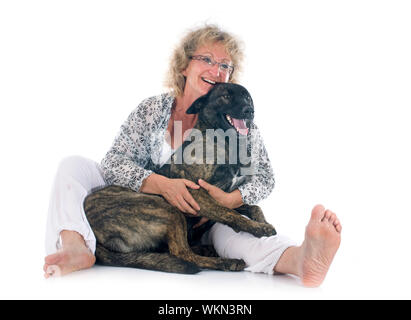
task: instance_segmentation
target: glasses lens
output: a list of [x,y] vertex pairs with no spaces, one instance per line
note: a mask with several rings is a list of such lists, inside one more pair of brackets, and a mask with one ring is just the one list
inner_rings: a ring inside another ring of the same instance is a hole
[[225,63],[221,63],[220,65],[220,69],[223,71],[228,71],[230,70],[230,66],[229,65]]
[[209,65],[213,65],[214,63],[214,62],[210,57],[204,56],[200,58],[203,60],[201,61],[203,61]]
[[220,71],[226,73],[230,74],[233,72],[234,68],[234,67],[226,63],[221,63],[215,62],[211,57],[199,55],[197,56],[192,56],[191,59],[200,60],[207,64],[208,65],[213,66],[216,64],[218,64],[219,68]]
[[219,63],[220,69],[221,71],[226,73],[231,74],[233,70],[233,67],[225,63],[221,63],[220,65]]

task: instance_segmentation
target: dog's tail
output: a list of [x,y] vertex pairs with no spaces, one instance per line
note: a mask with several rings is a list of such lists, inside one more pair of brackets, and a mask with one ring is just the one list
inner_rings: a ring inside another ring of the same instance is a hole
[[158,271],[187,274],[194,274],[201,271],[199,267],[192,263],[181,259],[168,253],[145,252],[141,252],[119,253],[110,251],[101,245],[97,243],[96,252],[96,263],[104,265],[122,267],[128,267],[146,269]]

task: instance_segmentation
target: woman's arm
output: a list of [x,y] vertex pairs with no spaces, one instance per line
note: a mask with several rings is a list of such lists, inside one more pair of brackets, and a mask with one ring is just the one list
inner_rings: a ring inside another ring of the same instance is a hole
[[187,187],[196,189],[200,188],[195,183],[185,179],[170,179],[145,168],[151,159],[153,152],[149,146],[149,142],[152,137],[153,132],[153,123],[158,122],[163,114],[157,115],[155,119],[153,117],[157,110],[164,110],[163,102],[157,98],[153,97],[145,100],[132,112],[126,121],[121,127],[120,132],[116,138],[111,148],[102,161],[101,165],[104,177],[107,183],[118,185],[130,188],[135,191],[139,192],[162,195],[170,204],[176,207],[183,212],[187,213],[196,214],[196,210],[200,209],[197,203],[188,191]]
[[255,124],[252,123],[250,132],[251,160],[255,171],[250,181],[239,186],[238,189],[240,192],[244,203],[251,205],[256,204],[269,196],[273,189],[275,184],[274,173],[265,147],[260,132]]
[[143,182],[153,171],[144,169],[149,160],[150,156],[147,151],[146,138],[144,134],[147,130],[144,118],[141,113],[144,105],[144,101],[133,111],[125,122],[121,127],[119,133],[115,139],[112,146],[103,159],[101,163],[102,172],[105,179],[108,184],[114,184],[130,188],[135,191],[139,191]]

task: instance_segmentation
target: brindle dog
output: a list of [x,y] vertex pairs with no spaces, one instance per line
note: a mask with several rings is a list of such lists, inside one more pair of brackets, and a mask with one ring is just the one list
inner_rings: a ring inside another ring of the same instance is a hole
[[[246,231],[258,237],[277,234],[273,226],[267,223],[259,206],[244,205],[234,210],[220,206],[203,188],[188,190],[200,206],[199,216],[211,219],[197,229],[192,227],[199,221],[200,217],[187,216],[170,204],[161,196],[141,193],[119,186],[108,186],[93,193],[86,198],[84,205],[88,220],[97,239],[96,257],[97,263],[114,266],[131,267],[179,273],[198,273],[202,268],[230,271],[244,270],[245,264],[243,260],[220,258],[212,248],[198,246],[201,237],[216,221],[225,224],[237,231]],[[204,139],[186,140],[168,163],[160,168],[156,173],[172,178],[184,178],[196,182],[200,178],[228,192],[236,189],[239,184],[249,181],[252,176],[241,174],[242,169],[250,168],[250,164],[243,165],[239,159],[234,163],[230,163],[230,156],[239,155],[241,139],[246,138],[250,122],[254,115],[253,103],[250,95],[244,87],[234,84],[218,83],[205,95],[196,100],[186,113],[198,113],[198,120],[190,135],[200,134]],[[215,135],[207,134],[207,129],[223,129],[214,131]],[[237,139],[225,143],[233,137]],[[241,216],[246,215],[251,219]]]

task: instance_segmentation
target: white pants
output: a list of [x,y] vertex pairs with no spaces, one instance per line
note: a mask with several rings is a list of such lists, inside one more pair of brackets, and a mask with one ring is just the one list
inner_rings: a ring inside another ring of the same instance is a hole
[[[52,189],[48,215],[46,235],[46,254],[53,254],[61,247],[60,234],[61,230],[68,230],[75,231],[82,235],[88,248],[94,253],[96,248],[96,238],[86,218],[83,206],[84,198],[95,189],[106,185],[97,162],[78,156],[72,156],[62,160],[59,166]],[[203,243],[211,243],[221,257],[243,259],[248,267],[244,270],[255,272],[262,272],[273,275],[273,269],[283,252],[289,247],[296,244],[285,237],[279,235],[268,237],[257,238],[246,232],[237,232],[225,225],[217,223],[203,236]]]

